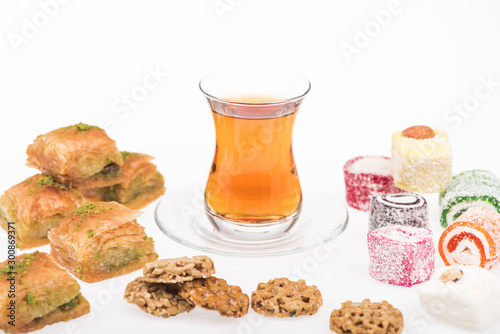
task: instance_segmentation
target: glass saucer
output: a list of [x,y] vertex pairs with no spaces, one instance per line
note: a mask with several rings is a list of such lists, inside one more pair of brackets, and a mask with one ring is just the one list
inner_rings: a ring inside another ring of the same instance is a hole
[[329,192],[321,190],[308,191],[303,188],[303,195],[302,212],[294,226],[280,238],[262,241],[250,241],[234,240],[220,234],[210,221],[205,211],[203,186],[194,185],[184,187],[172,192],[168,191],[158,205],[155,211],[155,221],[162,232],[175,241],[188,247],[217,254],[236,256],[265,256],[291,254],[306,250],[328,242],[343,232],[348,225],[348,213],[345,205]]

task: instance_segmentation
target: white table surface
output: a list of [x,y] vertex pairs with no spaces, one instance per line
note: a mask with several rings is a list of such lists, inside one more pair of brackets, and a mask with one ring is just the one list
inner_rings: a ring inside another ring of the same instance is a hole
[[[340,197],[344,196],[342,165],[351,157],[370,154],[390,155],[391,133],[419,123],[447,130],[454,150],[454,174],[473,168],[483,168],[500,175],[498,154],[500,110],[500,5],[497,1],[431,0],[402,0],[398,6],[386,1],[267,1],[261,0],[151,1],[68,1],[52,11],[53,15],[15,50],[11,42],[13,34],[21,35],[26,21],[42,20],[40,1],[9,1],[0,3],[0,113],[2,120],[0,132],[1,166],[0,189],[4,190],[37,172],[25,166],[25,149],[38,134],[81,121],[107,127],[121,150],[144,152],[154,156],[170,191],[208,175],[214,148],[214,130],[209,108],[197,87],[198,80],[211,70],[236,65],[261,64],[282,66],[301,72],[311,80],[313,88],[299,112],[294,133],[294,151],[301,182],[305,185],[327,187]],[[370,298],[374,301],[386,300],[402,310],[405,318],[405,333],[466,333],[459,329],[431,320],[419,310],[416,288],[401,288],[381,283],[369,278],[366,240],[367,214],[349,208],[350,222],[346,232],[328,246],[332,252],[310,251],[288,256],[261,258],[239,258],[209,254],[215,261],[217,274],[250,294],[259,282],[286,275],[317,285],[323,294],[324,305],[315,316],[292,319],[263,318],[253,312],[241,319],[222,318],[216,313],[197,308],[189,314],[167,319],[156,318],[125,302],[122,297],[125,285],[140,272],[94,284],[81,283],[83,294],[92,304],[92,313],[79,319],[46,327],[38,333],[140,333],[165,331],[171,333],[253,333],[300,332],[329,333],[329,314],[344,301]],[[201,254],[172,241],[158,231],[153,218],[154,204],[150,204],[139,221],[154,238],[161,258]],[[374,13],[389,6],[399,8],[387,24],[348,60],[340,48],[353,43],[358,30],[374,24]],[[129,106],[121,100],[125,95],[140,91],[144,79],[154,71],[159,73],[144,97],[130,101]],[[442,230],[438,223],[437,195],[426,196],[431,206],[431,224],[437,240]],[[7,258],[5,234],[0,234],[0,260]],[[461,115],[453,105],[472,103]],[[500,322],[485,332],[500,333]],[[492,270],[500,279],[500,266]],[[483,84],[484,80],[493,80],[489,88]],[[218,13],[214,5],[227,10]],[[444,265],[438,255],[437,267]]]

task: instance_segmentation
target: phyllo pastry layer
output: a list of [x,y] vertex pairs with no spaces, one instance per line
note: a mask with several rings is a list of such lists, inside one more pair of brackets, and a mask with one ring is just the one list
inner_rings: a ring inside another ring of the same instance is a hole
[[0,306],[2,310],[0,317],[0,328],[7,333],[26,333],[60,321],[67,321],[82,316],[90,311],[89,303],[80,293],[80,286],[74,278],[56,264],[48,254],[38,252],[23,254],[16,257],[14,261],[5,260],[0,266]]
[[148,155],[139,153],[121,152],[125,164],[121,165],[122,173],[120,183],[112,186],[99,188],[82,188],[81,191],[88,200],[93,201],[115,201],[123,204],[132,209],[141,209],[165,193],[164,180],[162,174],[158,171],[156,166],[151,162],[154,158]]
[[27,165],[48,173],[52,175],[59,181],[66,183],[70,182],[76,185],[83,185],[91,187],[99,187],[108,186],[118,183],[121,172],[120,167],[123,163],[122,157],[116,146],[115,141],[109,138],[103,129],[80,123],[54,130],[43,135],[38,136],[32,144],[28,146],[27,152],[28,156]]
[[137,223],[137,219],[142,213],[128,208],[116,202],[98,202],[84,205],[67,215],[63,220],[58,228],[50,231],[48,237],[51,243],[51,254],[57,262],[83,281],[91,283],[126,274],[142,268],[145,264],[156,260],[158,256],[154,248],[153,240],[147,236],[142,226]]
[[35,247],[49,243],[47,236],[48,231],[52,228],[59,226],[65,214],[75,209],[84,204],[84,200],[80,192],[69,186],[55,181],[52,176],[48,175],[37,174],[8,189],[0,198],[0,224],[3,229],[8,231],[8,222],[15,222],[9,229],[15,229],[17,246],[21,249]]

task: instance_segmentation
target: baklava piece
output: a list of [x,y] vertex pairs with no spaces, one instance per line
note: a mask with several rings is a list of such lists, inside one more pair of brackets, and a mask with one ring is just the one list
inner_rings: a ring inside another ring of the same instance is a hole
[[165,193],[164,180],[162,174],[158,172],[157,168],[151,161],[153,157],[139,153],[121,152],[124,162],[121,167],[122,173],[120,183],[112,186],[99,188],[81,188],[82,192],[87,199],[91,201],[115,201],[123,204],[132,209],[141,209]]
[[48,237],[51,243],[51,254],[57,262],[77,277],[86,282],[91,283],[126,274],[143,268],[145,264],[156,260],[158,256],[154,248],[153,240],[147,236],[142,226],[138,224],[136,219],[140,216],[141,212],[130,209],[116,202],[98,202],[84,205],[70,213],[64,218],[59,227],[50,231]]
[[8,222],[14,223],[11,228],[15,228],[17,246],[21,249],[35,247],[49,243],[47,236],[49,230],[58,226],[66,214],[84,204],[83,198],[81,194],[70,186],[65,185],[55,181],[52,176],[48,175],[37,174],[8,189],[0,198],[0,224],[3,229],[8,231]]
[[58,181],[86,187],[104,187],[119,183],[123,161],[122,157],[116,146],[115,141],[109,138],[102,128],[80,123],[75,125],[57,129],[37,137],[33,144],[29,145],[27,151],[28,158],[27,165],[38,169],[54,176]]
[[48,254],[37,252],[19,255],[13,260],[6,260],[0,266],[0,306],[2,310],[0,317],[0,328],[7,333],[24,333],[40,329],[47,325],[62,321],[67,321],[81,316],[90,312],[90,305],[80,292],[80,286],[74,278],[56,264]]

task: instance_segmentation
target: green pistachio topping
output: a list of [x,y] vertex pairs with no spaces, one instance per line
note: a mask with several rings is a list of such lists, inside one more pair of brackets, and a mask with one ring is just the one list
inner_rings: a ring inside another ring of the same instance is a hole
[[28,196],[35,196],[38,192],[38,190],[34,188],[30,188],[28,191]]
[[87,131],[91,129],[100,129],[100,128],[96,126],[90,125],[81,122],[79,123],[72,126],[67,127],[66,129],[75,129],[79,132],[83,132]]
[[61,190],[68,190],[68,188],[67,186],[56,181],[55,181],[51,175],[47,175],[40,177],[36,182],[36,187],[53,186],[54,186]]
[[11,273],[16,273],[20,275],[26,271],[31,265],[31,262],[35,260],[39,255],[38,251],[33,252],[35,253],[21,255],[22,260],[16,259],[15,265],[11,265],[8,261],[1,269],[0,267],[0,275],[3,275]]
[[133,153],[125,151],[122,151],[120,152],[124,161],[125,161],[130,157],[137,157],[138,155],[138,153]]
[[90,125],[81,122],[73,126],[79,131],[87,131],[91,129],[99,129],[99,127]]
[[34,296],[32,292],[28,292],[26,295],[27,303],[30,304],[35,304],[36,302],[34,298]]
[[63,311],[66,311],[72,308],[73,308],[79,304],[79,298],[77,297],[64,304],[59,306],[58,308]]
[[[79,217],[79,221],[80,223],[84,221],[89,215],[98,215],[103,213],[108,210],[112,210],[112,207],[108,207],[106,206],[102,203],[90,203],[85,205],[81,206],[72,212],[71,215],[73,215],[77,217]],[[76,228],[80,228],[82,226],[77,224],[75,226]]]
[[[33,196],[31,195],[36,195],[38,191],[37,187],[38,188],[53,186],[61,190],[67,190],[71,189],[71,184],[69,187],[65,185],[54,180],[54,178],[50,175],[43,175],[36,180],[35,186],[36,188],[30,188],[28,191],[28,195]],[[32,183],[32,179],[27,179],[29,180],[25,180],[26,184],[30,184]]]

